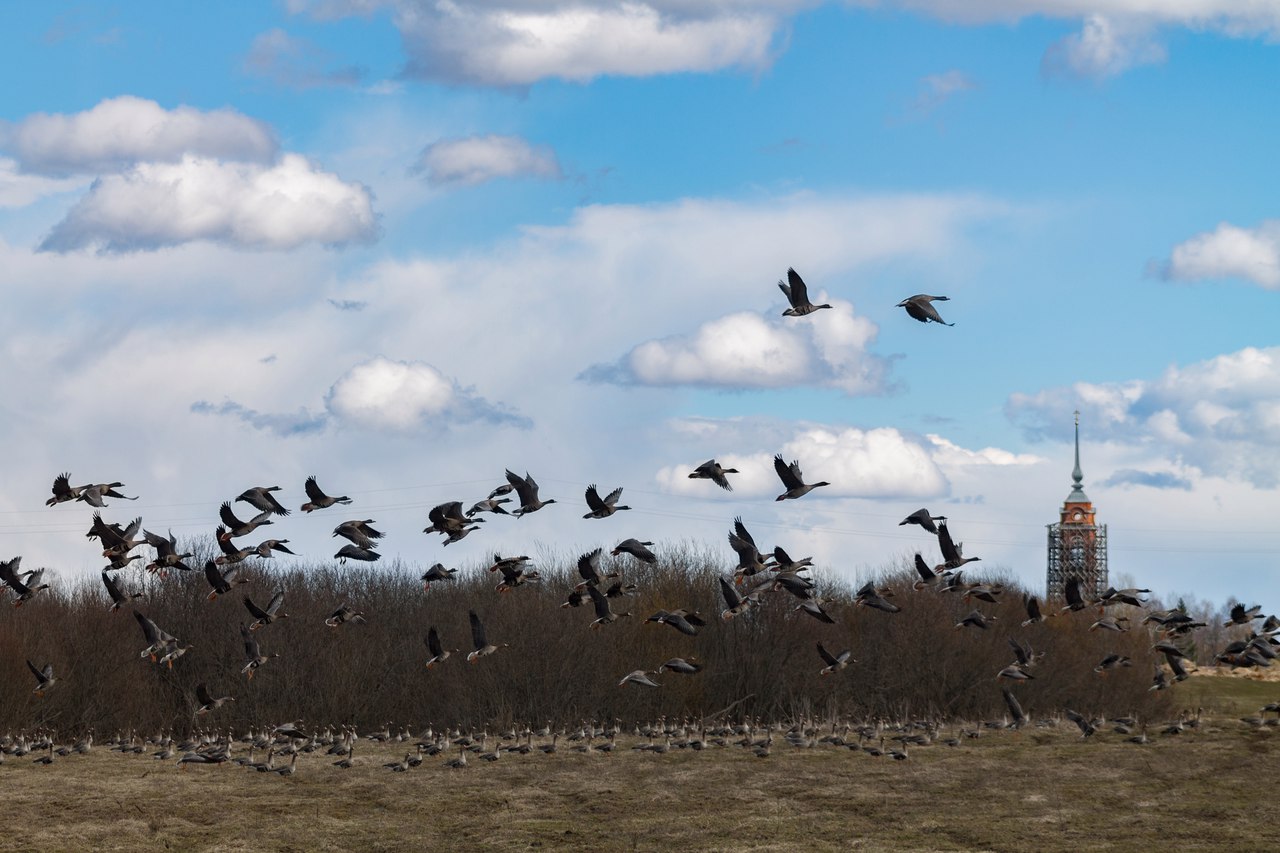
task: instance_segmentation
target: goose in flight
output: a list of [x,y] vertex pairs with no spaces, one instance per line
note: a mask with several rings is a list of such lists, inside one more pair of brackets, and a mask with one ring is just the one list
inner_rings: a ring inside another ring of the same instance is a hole
[[778,286],[787,298],[791,307],[783,311],[783,316],[804,316],[821,309],[829,309],[833,307],[829,304],[816,305],[810,302],[805,282],[793,268],[789,268],[787,272],[788,282],[778,281]]
[[241,520],[235,515],[230,502],[223,502],[220,508],[220,518],[226,528],[220,535],[220,540],[225,541],[244,536],[256,529],[260,526],[273,523],[269,517],[273,514],[269,511],[263,511],[247,522]]
[[962,545],[954,542],[945,522],[937,525],[939,546],[943,557],[944,562],[937,567],[936,571],[954,570],[970,562],[978,561],[982,558],[962,556]]
[[241,671],[251,681],[257,670],[269,660],[279,656],[279,652],[266,655],[262,653],[257,639],[247,626],[242,623],[240,628],[245,650],[245,663]]
[[46,506],[53,506],[60,503],[78,500],[81,493],[92,486],[88,485],[74,487],[69,484],[69,473],[62,473],[55,478],[52,488],[53,496],[46,501]]
[[934,522],[939,521],[946,521],[946,516],[932,516],[927,508],[921,508],[906,517],[903,521],[899,522],[899,526],[911,524],[916,524],[920,526],[928,532],[937,535],[938,529]]
[[51,663],[46,663],[42,669],[37,668],[28,658],[27,663],[30,670],[37,679],[37,686],[32,692],[37,696],[43,696],[45,692],[57,682],[53,672],[53,668]]
[[896,307],[903,307],[909,316],[923,323],[934,322],[953,327],[954,323],[946,323],[938,313],[936,309],[931,303],[935,301],[949,301],[949,297],[918,294],[902,301]]
[[707,624],[696,611],[690,612],[683,609],[673,611],[659,610],[644,621],[669,625],[684,634],[690,636],[696,636],[699,628]]
[[453,653],[458,650],[448,650],[444,649],[439,637],[437,630],[433,625],[429,629],[424,641],[431,656],[427,661],[425,667],[429,669],[446,660]]
[[382,539],[385,534],[372,527],[374,520],[370,519],[363,520],[348,520],[337,526],[334,530],[332,536],[340,536],[347,539],[353,544],[361,548],[370,549],[374,548],[374,540]]
[[184,571],[191,571],[191,567],[182,561],[195,555],[191,553],[178,553],[176,539],[170,530],[168,537],[143,530],[144,540],[155,549],[156,553],[155,559],[146,566],[146,570],[153,572],[164,572],[168,569],[176,569]]
[[786,490],[774,500],[798,499],[816,488],[831,485],[825,481],[809,484],[803,483],[803,476],[797,460],[787,464],[780,453],[774,457],[774,468]]
[[218,565],[238,564],[257,551],[256,547],[248,546],[237,549],[226,534],[226,528],[219,524],[215,531],[215,539],[220,549],[223,553],[213,561]]
[[471,610],[469,614],[469,619],[473,641],[474,650],[467,655],[467,663],[473,663],[482,657],[491,655],[501,648],[506,648],[508,644],[495,645],[488,642],[483,624],[475,611]]
[[819,641],[816,645],[818,653],[826,665],[818,674],[823,677],[845,669],[852,660],[851,655],[851,650],[846,650],[837,655],[832,656]]
[[735,468],[723,468],[715,459],[711,459],[698,466],[693,472],[687,476],[691,479],[709,479],[721,488],[728,491],[732,491],[732,486],[725,475],[741,473]]
[[195,691],[197,700],[201,705],[196,712],[197,715],[204,715],[216,710],[227,702],[235,702],[234,697],[229,696],[215,697],[210,693],[205,683],[202,682],[196,685]]
[[768,561],[762,556],[740,516],[735,518],[734,528],[728,535],[729,544],[738,555],[738,564],[735,570],[735,579],[739,582],[745,577],[757,574],[773,567],[772,563]]
[[516,492],[520,505],[513,515],[520,517],[538,510],[548,505],[557,502],[553,499],[541,500],[538,494],[539,487],[535,480],[527,472],[523,478],[508,469],[505,474],[510,484]]
[[104,570],[101,574],[102,580],[105,587],[112,602],[109,612],[115,612],[119,610],[121,606],[131,599],[141,598],[143,594],[141,592],[125,593],[117,583]]
[[351,544],[346,544],[333,557],[344,563],[349,559],[366,562],[373,562],[380,559],[380,554],[370,549]]
[[663,672],[664,670],[681,674],[695,674],[703,670],[704,666],[692,657],[687,659],[679,657],[669,659],[655,670],[655,674]]
[[271,624],[279,619],[288,618],[288,614],[279,612],[284,600],[284,590],[277,590],[264,610],[255,604],[248,595],[244,596],[244,602],[251,615],[257,620],[248,627],[251,632]]
[[290,541],[286,539],[267,539],[260,543],[253,549],[257,556],[265,558],[272,558],[274,551],[296,556],[296,553],[289,549],[286,544]]
[[332,628],[336,628],[348,622],[356,624],[366,624],[367,621],[361,611],[357,611],[350,607],[348,603],[344,602],[325,620],[325,624]]
[[49,588],[49,584],[41,582],[45,571],[43,567],[28,573],[20,578],[17,573],[17,568],[21,557],[16,557],[11,560],[0,564],[0,580],[17,595],[14,604],[15,609],[20,607],[41,591]]
[[611,610],[607,597],[594,585],[587,585],[587,591],[594,606],[594,610],[597,618],[591,623],[590,628],[598,628],[603,625],[611,623],[624,616],[631,616],[631,612],[616,613]]
[[141,628],[148,645],[139,656],[143,658],[150,658],[151,662],[156,662],[160,654],[170,647],[175,647],[178,643],[177,638],[161,629],[150,619],[135,609],[133,613]]
[[207,597],[208,601],[213,601],[222,595],[229,593],[234,586],[250,582],[245,578],[240,577],[240,564],[233,564],[224,571],[219,570],[215,561],[210,560],[205,563],[204,572],[207,580],[212,588]]
[[304,485],[304,489],[308,498],[308,502],[303,504],[300,508],[303,512],[309,513],[316,510],[330,507],[336,504],[352,504],[352,498],[345,496],[332,497],[324,493],[318,485],[316,476],[312,475],[307,478]]
[[596,484],[590,484],[586,490],[585,499],[590,511],[582,517],[586,519],[600,519],[608,517],[621,510],[631,510],[629,506],[621,506],[617,505],[623,490],[622,486],[615,489],[602,499],[599,495]]
[[637,669],[627,674],[618,682],[618,686],[623,686],[629,683],[655,688],[661,686],[649,677],[650,672],[642,669]]
[[429,590],[432,582],[452,580],[454,575],[459,571],[455,568],[446,568],[440,563],[434,563],[420,578],[424,583],[424,590]]
[[611,555],[616,556],[626,553],[645,563],[652,564],[656,563],[658,557],[648,548],[654,544],[652,541],[642,541],[629,537],[621,542],[611,551]]
[[249,504],[261,512],[282,516],[286,516],[290,514],[289,510],[279,503],[271,493],[280,490],[280,486],[272,486],[268,487],[253,487],[244,491],[236,498],[237,502],[243,501]]
[[107,483],[90,485],[82,488],[74,498],[95,507],[105,508],[104,498],[113,498],[127,500],[137,500],[137,497],[127,497],[114,490],[125,485],[120,482]]

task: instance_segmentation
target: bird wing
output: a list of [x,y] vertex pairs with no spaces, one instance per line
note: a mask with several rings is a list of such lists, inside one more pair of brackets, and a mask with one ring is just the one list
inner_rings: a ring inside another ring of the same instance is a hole
[[304,484],[304,491],[311,502],[320,502],[326,500],[328,496],[324,493],[318,485],[315,475],[308,477]]
[[223,502],[220,508],[219,514],[221,519],[229,529],[234,530],[244,526],[244,522],[237,518],[233,510],[230,502]]
[[433,626],[429,628],[425,641],[427,647],[433,657],[440,657],[443,653],[442,645],[436,628]]
[[623,491],[623,487],[617,487],[606,496],[603,500],[604,504],[612,506],[612,505],[616,505]]
[[26,661],[29,668],[36,678],[43,683],[46,679],[40,668],[39,670],[29,659]]
[[803,484],[799,471],[798,465],[795,461],[789,466],[784,460],[781,454],[777,454],[774,458],[774,467],[784,486],[788,490],[799,486]]
[[1025,606],[1029,619],[1038,621],[1041,617],[1041,613],[1038,600],[1035,596],[1027,596],[1025,600]]
[[788,269],[789,296],[794,307],[809,303],[809,298],[807,294],[807,285],[799,275],[793,268]]
[[1076,578],[1069,578],[1065,586],[1064,593],[1068,605],[1074,608],[1083,608],[1084,602],[1081,593],[1079,580]]
[[816,644],[816,646],[818,653],[828,666],[834,666],[838,665],[838,660],[828,652],[820,642]]
[[477,650],[485,648],[488,644],[486,638],[484,628],[478,615],[473,610],[469,612],[469,619],[474,646]]
[[218,569],[214,561],[211,560],[206,562],[204,569],[205,575],[209,583],[215,591],[219,591],[227,586],[223,575]]
[[263,489],[260,493],[262,498],[265,503],[270,508],[269,511],[282,516],[286,516],[290,514],[289,510],[279,503],[271,491]]
[[578,571],[581,577],[590,584],[594,585],[599,583],[600,579],[599,572],[599,562],[602,549],[598,548],[581,556],[578,561],[577,566]]
[[144,637],[149,645],[154,645],[160,641],[162,633],[156,624],[146,616],[135,610],[133,613],[144,633]]
[[606,508],[605,503],[599,496],[596,484],[590,484],[585,492],[585,499],[588,506],[593,512],[600,512]]
[[1009,636],[1008,640],[1009,644],[1015,652],[1015,654],[1018,665],[1023,666],[1027,665],[1030,661],[1030,657],[1029,649],[1025,647],[1015,639]]
[[274,616],[282,605],[284,598],[284,590],[278,590],[273,596],[267,607],[267,612]]
[[793,296],[790,286],[785,282],[779,280],[777,284],[786,297],[793,308],[796,306],[796,302]]
[[597,586],[588,586],[587,591],[591,598],[598,619],[605,619],[609,617],[610,613],[610,608],[606,596],[598,590]]
[[937,525],[937,533],[940,549],[945,563],[949,563],[955,560],[961,559],[960,551],[956,547],[949,532],[948,526],[944,523]]
[[110,598],[116,603],[120,603],[124,601],[125,597],[119,588],[106,572],[102,571],[101,575],[102,579]]
[[722,576],[718,578],[720,588],[728,610],[733,610],[741,605],[742,599],[732,585],[726,581]]
[[254,604],[249,596],[245,594],[244,599],[245,606],[254,617],[259,620],[264,620],[270,618],[270,614]]
[[[1018,701],[1009,688],[1005,687],[1002,691],[1011,716],[1019,723],[1026,719],[1025,715]],[[1073,712],[1068,712],[1069,715]]]
[[202,706],[210,704],[215,700],[209,692],[205,683],[202,682],[196,685],[195,690],[197,700]]
[[916,553],[914,564],[917,572],[923,581],[930,582],[936,580],[937,575],[926,563],[920,553]]

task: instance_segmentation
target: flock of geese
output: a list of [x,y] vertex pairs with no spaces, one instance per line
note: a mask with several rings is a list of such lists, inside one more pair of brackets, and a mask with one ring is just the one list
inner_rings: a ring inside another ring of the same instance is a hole
[[[1043,654],[1010,637],[1015,659],[997,674],[1009,716],[947,735],[941,722],[831,721],[829,732],[812,719],[786,725],[755,720],[733,725],[708,725],[706,719],[663,720],[633,729],[636,751],[744,747],[767,757],[776,736],[796,746],[830,745],[906,760],[909,747],[941,743],[955,745],[986,730],[1018,729],[1030,723],[1011,688],[1032,679]],[[121,481],[73,486],[67,473],[56,476],[47,505],[81,502],[95,509],[88,537],[98,539],[108,564],[100,574],[113,611],[130,605],[145,642],[139,657],[170,668],[192,648],[137,609],[141,593],[127,589],[113,573],[137,563],[158,576],[196,571],[174,537],[143,529],[141,517],[123,525],[102,519],[108,500],[137,500],[121,493]],[[298,755],[323,750],[339,768],[352,766],[358,738],[353,728],[304,729],[300,721],[236,737],[218,728],[180,744],[168,736],[150,742],[156,758],[178,757],[179,765],[232,763],[287,776],[296,772]],[[738,561],[731,574],[719,578],[723,622],[745,615],[771,594],[791,595],[796,609],[827,625],[834,622],[808,571],[812,558],[793,559],[781,546],[762,552],[740,517],[727,535]],[[494,762],[505,753],[555,753],[562,737],[580,751],[613,752],[621,727],[585,722],[575,731],[524,728],[489,737],[489,733],[427,732],[416,739],[406,731],[372,733],[376,741],[414,743],[403,759],[386,765],[391,771],[407,771],[428,756],[447,755],[449,767],[466,767],[469,754]],[[212,601],[249,582],[242,570],[248,561],[293,554],[287,538],[244,539],[291,513],[275,496],[280,486],[252,486],[221,505],[214,535],[220,553],[202,566]],[[981,558],[965,555],[942,517],[920,508],[899,523],[918,526],[936,540],[941,561],[931,565],[917,552],[915,594],[955,595],[975,608],[955,625],[957,630],[987,630],[992,619],[978,607],[1001,600],[1001,584],[966,580],[963,567]],[[432,507],[424,533],[441,535],[446,546],[478,530],[493,516],[524,517],[557,503],[541,497],[536,479],[507,470],[504,483],[464,510],[462,500]],[[1109,589],[1096,599],[1073,577],[1060,610],[1047,612],[1035,596],[1025,596],[1026,627],[1055,616],[1098,610],[1090,631],[1126,632],[1129,617],[1101,614],[1127,607],[1144,610],[1146,589]],[[637,586],[601,569],[602,548],[593,549],[576,562],[581,581],[567,593],[562,608],[592,607],[592,630],[633,614],[615,609],[616,603],[635,594]],[[1151,688],[1158,691],[1186,678],[1185,655],[1176,641],[1202,625],[1181,611],[1153,611],[1140,620],[1159,629],[1153,649],[1168,666],[1157,665]],[[264,653],[259,640],[271,637],[271,626],[284,618],[285,590],[277,590],[264,605],[243,594],[247,618],[238,626],[244,649],[241,671],[248,681],[281,652]],[[1223,650],[1218,659],[1232,666],[1268,666],[1275,658],[1280,619],[1240,605],[1232,611],[1230,624],[1247,626],[1264,619],[1261,628]],[[346,540],[333,559],[374,562],[383,536],[374,519],[348,519],[334,527],[333,536]],[[0,756],[39,753],[41,763],[92,749],[92,732],[73,745],[57,747],[50,734],[0,739]],[[619,677],[620,689],[657,689],[663,676],[696,677],[704,666],[691,656],[671,658],[655,669],[639,668]],[[24,573],[18,556],[0,564],[0,580],[18,608],[49,587],[41,569]],[[487,571],[501,578],[496,591],[504,594],[541,579],[528,556],[495,556]],[[799,499],[829,482],[808,482],[798,463],[778,454],[772,462],[783,489],[776,501]],[[645,619],[692,637],[714,621],[693,609],[661,610]],[[801,317],[832,306],[810,302],[804,281],[792,268],[779,286],[791,305],[783,315]],[[626,510],[620,486],[603,495],[594,483],[585,490],[585,519],[604,519]],[[465,658],[472,665],[508,646],[489,637],[477,609],[468,613],[472,645]],[[891,590],[868,582],[854,593],[855,605],[893,615],[902,609]],[[353,504],[352,497],[327,495],[313,475],[303,484],[307,499],[299,511],[310,513]],[[835,676],[855,663],[852,649],[830,649],[817,642],[817,676]],[[736,471],[710,458],[687,475],[730,491]],[[913,319],[946,325],[932,304],[948,297],[921,294],[899,303]],[[55,661],[27,661],[39,697],[57,685]],[[653,542],[628,537],[609,552],[654,564]],[[429,669],[443,664],[458,650],[446,648],[435,625],[424,637]],[[206,718],[235,698],[215,695],[203,682],[196,687],[197,717]],[[344,600],[324,620],[332,628],[365,621],[365,614]],[[1103,729],[1104,723],[1066,709],[1065,716],[1087,739]],[[436,563],[420,576],[425,588],[451,580],[457,571]],[[145,753],[149,743],[131,733],[108,743],[122,753]],[[1134,662],[1113,654],[1094,667],[1099,674]],[[1111,721],[1112,730],[1130,735],[1135,721]],[[1194,726],[1198,719],[1183,715],[1176,727]],[[254,510],[247,520],[238,515],[238,503]],[[1267,706],[1277,716],[1258,725],[1280,722],[1280,707]],[[247,743],[248,755],[232,758],[233,750]],[[145,546],[154,550],[150,558],[134,551]],[[1036,725],[1057,725],[1056,716]],[[1147,741],[1144,727],[1134,741]]]

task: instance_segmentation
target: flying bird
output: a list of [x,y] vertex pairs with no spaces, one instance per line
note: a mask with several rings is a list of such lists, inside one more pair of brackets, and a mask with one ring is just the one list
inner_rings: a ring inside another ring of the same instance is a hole
[[934,322],[953,327],[954,323],[947,323],[941,318],[936,309],[931,303],[935,301],[949,301],[949,297],[918,294],[902,301],[896,307],[903,307],[909,316],[923,323]]
[[903,521],[899,522],[899,526],[911,524],[916,524],[920,526],[929,533],[937,535],[938,531],[935,521],[946,521],[946,516],[932,516],[927,508],[921,508],[906,517]]
[[818,674],[823,677],[845,669],[852,660],[851,655],[851,650],[846,650],[834,656],[819,642],[816,645],[818,653],[826,665]]
[[289,510],[279,503],[271,493],[280,490],[280,486],[271,486],[269,487],[253,487],[244,491],[236,499],[237,503],[241,501],[248,503],[261,512],[283,516],[290,515]]
[[732,491],[732,486],[725,475],[732,473],[736,474],[740,472],[734,468],[723,468],[715,459],[711,459],[698,466],[693,472],[687,476],[691,479],[709,479],[724,490]]
[[608,517],[621,510],[630,510],[631,508],[625,505],[621,506],[617,505],[623,490],[622,486],[615,489],[602,499],[599,495],[596,484],[590,484],[586,490],[585,499],[590,511],[582,517],[586,519],[600,519]]
[[833,307],[829,304],[816,305],[810,302],[805,282],[793,268],[789,268],[787,272],[788,282],[778,281],[778,285],[792,306],[783,312],[783,316],[804,316],[821,309],[829,309]]
[[516,492],[520,505],[513,515],[520,517],[538,510],[548,505],[557,502],[553,499],[541,500],[538,494],[539,487],[535,480],[528,473],[522,478],[508,469],[505,474],[510,484]]
[[315,510],[331,507],[336,504],[350,504],[353,500],[346,496],[332,497],[325,494],[318,485],[316,476],[312,475],[305,481],[304,488],[309,501],[300,507],[301,511],[309,513]]
[[774,500],[798,499],[816,488],[831,485],[825,481],[808,484],[803,483],[803,476],[797,460],[787,464],[780,453],[774,457],[774,468],[786,490]]

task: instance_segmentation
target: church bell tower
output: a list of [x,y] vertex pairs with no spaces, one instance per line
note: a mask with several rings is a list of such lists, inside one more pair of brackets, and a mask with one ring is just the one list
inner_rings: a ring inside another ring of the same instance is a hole
[[1061,508],[1059,521],[1048,526],[1047,598],[1062,597],[1068,578],[1078,578],[1083,596],[1095,598],[1108,588],[1107,551],[1107,526],[1097,524],[1095,508],[1082,487],[1083,476],[1080,464],[1079,411],[1075,415],[1075,465],[1072,473],[1073,487]]

